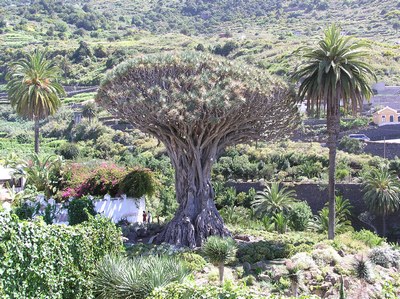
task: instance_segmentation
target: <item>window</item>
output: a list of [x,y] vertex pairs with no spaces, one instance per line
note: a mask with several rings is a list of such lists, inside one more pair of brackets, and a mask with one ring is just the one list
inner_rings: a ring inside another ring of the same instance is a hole
[[382,115],[382,123],[385,123],[386,121],[386,116],[384,115]]
[[394,122],[394,116],[392,115],[390,115],[390,122]]

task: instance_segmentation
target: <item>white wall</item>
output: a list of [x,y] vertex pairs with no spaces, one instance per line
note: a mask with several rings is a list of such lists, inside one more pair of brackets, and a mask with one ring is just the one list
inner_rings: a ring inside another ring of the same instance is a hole
[[145,210],[145,201],[144,197],[139,199],[127,198],[123,198],[95,201],[94,204],[96,212],[103,215],[108,218],[112,219],[112,221],[116,223],[122,219],[127,219],[127,221],[131,223],[138,222],[142,222],[143,218],[142,215]]

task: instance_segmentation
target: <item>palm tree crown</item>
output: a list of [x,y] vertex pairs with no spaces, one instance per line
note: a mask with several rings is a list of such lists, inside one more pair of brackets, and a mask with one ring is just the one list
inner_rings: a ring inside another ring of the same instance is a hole
[[273,216],[281,212],[287,212],[296,201],[295,197],[295,193],[293,190],[289,190],[285,187],[279,189],[279,183],[272,183],[271,186],[267,186],[263,191],[258,192],[254,201],[252,205],[256,212],[256,214],[263,215]]
[[18,114],[29,119],[43,119],[54,114],[61,105],[60,96],[65,94],[63,87],[57,82],[58,70],[54,64],[46,59],[45,54],[39,51],[37,51],[25,58],[20,60],[12,65],[12,72],[9,76],[9,81],[7,85],[9,99],[11,104]]
[[382,216],[382,234],[386,236],[386,216],[399,210],[400,208],[400,182],[396,174],[384,168],[374,169],[365,175],[363,179],[363,183],[364,199],[369,210],[372,212]]
[[342,36],[340,28],[336,25],[332,25],[326,29],[324,38],[320,40],[317,48],[300,48],[298,51],[303,53],[303,57],[307,60],[306,64],[300,69],[295,72],[293,76],[299,79],[304,79],[300,85],[298,94],[300,98],[306,100],[309,110],[316,110],[318,115],[321,107],[327,110],[327,114],[338,114],[341,102],[345,110],[351,109],[355,114],[362,105],[364,97],[369,98],[372,94],[372,89],[368,82],[375,77],[370,66],[362,60],[370,54],[366,50],[368,44],[361,41],[353,42],[352,37]]
[[7,85],[9,99],[12,106],[19,115],[29,119],[34,120],[35,142],[35,152],[39,153],[39,120],[43,119],[55,113],[61,105],[60,96],[65,94],[63,87],[57,82],[58,74],[58,68],[51,62],[46,59],[45,54],[37,50],[32,54],[20,60],[12,65],[12,70],[8,77],[9,81]]
[[379,169],[374,169],[366,175],[365,175],[363,184],[364,198],[367,205],[370,211],[374,212],[380,215],[384,215],[398,211],[400,208],[400,182],[396,175],[386,169],[383,168]]

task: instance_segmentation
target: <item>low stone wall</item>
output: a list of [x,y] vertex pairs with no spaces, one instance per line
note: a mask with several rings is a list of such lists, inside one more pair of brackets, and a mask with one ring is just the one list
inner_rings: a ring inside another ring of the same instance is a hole
[[[288,185],[289,189],[295,190],[299,200],[306,201],[310,206],[314,214],[317,214],[324,206],[328,199],[328,192],[327,185],[323,185],[311,183],[301,183],[293,185],[293,184]],[[353,207],[352,212],[352,224],[357,229],[366,228],[371,229],[371,227],[366,227],[357,217],[362,213],[368,210],[363,198],[362,185],[360,184],[337,184],[336,186],[337,194],[343,196],[343,198],[348,199]],[[226,186],[232,186],[239,192],[247,192],[250,188],[254,188],[257,192],[263,190],[263,184],[259,182],[228,182]],[[394,214],[387,218],[388,231],[390,232],[390,227],[400,227],[400,212]],[[381,217],[376,217],[374,224],[380,232],[382,225]]]
[[[384,157],[384,156],[389,159],[393,159],[397,156],[398,157],[400,157],[400,144],[389,143],[383,144],[385,143],[367,143],[366,147],[364,148],[364,152],[373,155],[377,156]],[[386,147],[386,154],[384,148],[384,147]]]

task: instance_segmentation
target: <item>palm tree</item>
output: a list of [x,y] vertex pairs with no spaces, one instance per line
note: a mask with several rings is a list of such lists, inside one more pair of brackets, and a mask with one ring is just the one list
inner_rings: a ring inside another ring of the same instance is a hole
[[266,187],[263,191],[258,191],[252,205],[256,213],[256,214],[264,216],[264,215],[273,216],[281,213],[287,212],[296,201],[295,196],[295,191],[289,190],[285,187],[279,189],[279,183],[272,183],[271,185]]
[[39,153],[39,121],[55,113],[61,105],[60,97],[65,94],[63,87],[57,82],[58,74],[58,68],[50,61],[46,60],[45,53],[36,50],[33,54],[29,55],[25,58],[13,64],[11,72],[8,76],[9,81],[7,85],[9,99],[12,106],[16,111],[18,115],[22,116],[34,121],[35,141],[35,152]]
[[92,123],[92,119],[97,115],[97,112],[95,103],[91,102],[85,104],[82,109],[82,113],[83,117],[84,117],[89,119],[89,123]]
[[363,179],[363,183],[364,199],[369,210],[372,212],[382,216],[383,237],[386,235],[386,216],[399,210],[400,208],[400,181],[395,173],[383,168],[378,169],[374,169],[365,175]]
[[359,41],[352,41],[351,37],[342,36],[340,28],[334,24],[324,31],[324,36],[315,48],[301,48],[297,51],[302,53],[304,58],[307,60],[303,66],[294,73],[293,77],[298,80],[302,80],[299,88],[298,95],[301,100],[306,100],[308,112],[314,112],[319,117],[321,109],[326,110],[328,139],[327,144],[329,151],[329,223],[328,238],[333,240],[335,233],[335,191],[336,151],[338,135],[340,130],[340,105],[346,111],[351,110],[355,115],[361,107],[365,96],[368,100],[372,94],[372,90],[369,84],[369,80],[375,77],[369,65],[362,60],[369,54],[366,50],[367,43]]

